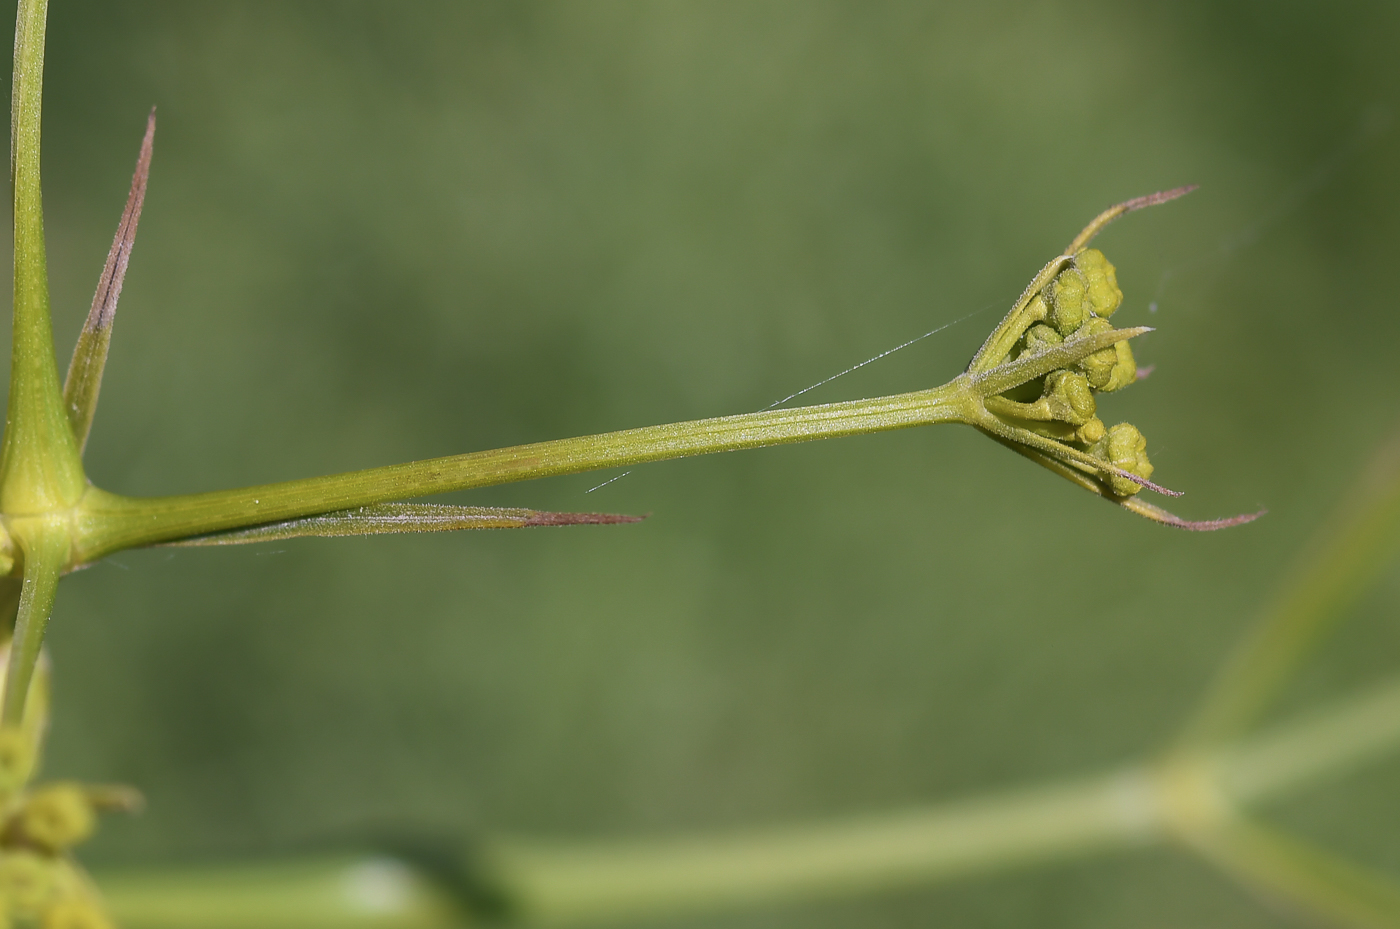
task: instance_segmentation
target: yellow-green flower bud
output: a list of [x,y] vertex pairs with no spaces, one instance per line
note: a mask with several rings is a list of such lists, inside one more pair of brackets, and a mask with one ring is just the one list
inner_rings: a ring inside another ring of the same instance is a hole
[[41,923],[42,929],[113,929],[113,923],[95,903],[86,900],[73,899],[58,902],[44,912]]
[[13,727],[2,727],[0,731],[0,795],[10,794],[22,788],[32,774],[35,762],[35,748],[33,735],[24,729]]
[[[1086,375],[1089,385],[1099,391],[1111,392],[1134,383],[1137,378],[1136,362],[1128,342],[1124,340],[1085,357],[1078,362],[1078,366]],[[1083,333],[1094,335],[1109,331],[1113,328],[1111,323],[1101,318],[1091,318],[1083,327]]]
[[[1127,423],[1120,423],[1110,428],[1106,436],[1088,450],[1091,454],[1123,470],[1146,479],[1150,478],[1154,470],[1145,451],[1145,439],[1137,428]],[[1141,489],[1140,485],[1118,475],[1109,475],[1108,479],[1114,493],[1120,496],[1131,496]]]
[[1103,439],[1106,434],[1106,429],[1102,421],[1095,416],[1076,429],[1075,440],[1084,444],[1091,445]]
[[1059,274],[1049,288],[1050,306],[1048,320],[1062,336],[1068,336],[1079,328],[1089,316],[1086,298],[1086,285],[1084,275],[1072,267],[1066,269]]
[[1067,370],[1057,370],[1047,374],[1043,396],[1054,419],[1081,426],[1092,418],[1096,410],[1096,403],[1087,378],[1083,374]]
[[1115,362],[1107,382],[1098,389],[1104,392],[1111,392],[1127,386],[1135,382],[1137,378],[1137,366],[1130,346],[1127,340],[1114,344],[1115,356]]
[[1084,274],[1087,286],[1088,306],[1096,316],[1106,318],[1112,315],[1122,303],[1123,296],[1116,279],[1116,269],[1098,249],[1086,249],[1078,254],[1075,259],[1075,264]]
[[28,916],[43,908],[51,897],[54,889],[56,865],[34,853],[25,851],[7,851],[0,854],[0,897],[12,917],[18,915]]
[[1024,337],[1024,353],[1033,353],[1046,346],[1059,344],[1064,340],[1050,325],[1038,324],[1029,328]]
[[95,829],[96,819],[92,805],[85,791],[76,784],[55,783],[39,788],[29,795],[15,818],[15,824],[24,837],[35,845],[51,852],[63,851],[88,839]]
[[[1077,365],[1087,377],[1089,385],[1100,390],[1112,379],[1115,366],[1118,364],[1118,354],[1114,345],[1086,356],[1079,361]],[[1084,334],[1089,335],[1096,335],[1113,329],[1112,324],[1100,318],[1092,318],[1084,325]]]

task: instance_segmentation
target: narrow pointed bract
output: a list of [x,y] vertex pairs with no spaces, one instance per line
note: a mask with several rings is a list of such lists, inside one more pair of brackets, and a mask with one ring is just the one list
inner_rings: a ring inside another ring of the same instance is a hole
[[1134,198],[1115,205],[1102,212],[1081,231],[1066,249],[1066,253],[1072,255],[1083,249],[1105,227],[1118,218],[1130,212],[1149,207],[1166,203],[1184,196],[1198,189],[1199,185],[1191,184]]
[[233,545],[307,537],[336,537],[550,526],[616,524],[640,522],[644,517],[611,514],[550,512],[527,509],[396,503],[368,506],[297,519],[275,522],[240,530],[197,536],[164,544],[184,547]]
[[1129,511],[1158,523],[1190,531],[1214,531],[1247,524],[1266,514],[1266,510],[1209,520],[1186,520],[1135,496],[1124,497],[1114,493],[1103,481],[1043,452],[1000,436],[988,433],[997,441],[1021,455],[1075,484],[1116,504]]
[[68,370],[63,391],[63,405],[80,453],[85,446],[97,404],[117,306],[132,250],[146,191],[153,148],[156,112],[153,108],[149,115],[128,198],[96,291],[90,311],[78,339]]

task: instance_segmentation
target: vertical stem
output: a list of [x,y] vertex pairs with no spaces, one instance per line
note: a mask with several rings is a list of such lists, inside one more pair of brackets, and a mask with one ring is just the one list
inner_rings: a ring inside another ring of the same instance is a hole
[[57,583],[68,557],[69,539],[62,526],[35,520],[30,522],[20,542],[24,550],[24,580],[4,684],[3,712],[0,716],[0,724],[9,727],[21,725],[30,688],[55,596]]
[[14,314],[11,381],[3,449],[0,453],[0,506],[6,513],[31,512],[73,505],[86,487],[77,448],[63,410],[51,328],[40,185],[40,140],[43,62],[47,0],[21,0],[18,9],[12,93],[11,169],[14,229]]

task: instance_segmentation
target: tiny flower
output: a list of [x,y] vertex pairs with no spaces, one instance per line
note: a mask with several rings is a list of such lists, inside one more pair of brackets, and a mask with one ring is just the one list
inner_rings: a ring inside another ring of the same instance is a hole
[[0,899],[12,917],[31,914],[45,906],[53,896],[58,870],[53,860],[32,852],[19,850],[0,852]]
[[[1146,440],[1135,426],[1127,423],[1120,423],[1110,428],[1106,435],[1089,448],[1090,454],[1109,462],[1120,469],[1145,479],[1149,478],[1155,470],[1146,453]],[[1109,482],[1114,492],[1121,496],[1131,496],[1141,490],[1141,484],[1117,475],[1110,475]]]
[[[1134,383],[1137,378],[1137,367],[1130,348],[1126,342],[1119,342],[1109,348],[1090,354],[1079,362],[1079,367],[1085,374],[1090,385],[1098,391],[1111,392]],[[1111,331],[1113,327],[1106,319],[1090,318],[1085,326],[1086,331],[1092,334]]]
[[[1063,337],[1051,326],[1043,324],[1038,324],[1031,327],[1024,336],[1024,353],[1032,353],[1040,350],[1049,345],[1057,345],[1063,343]],[[1037,296],[1037,301],[1044,306],[1044,300]]]
[[78,785],[69,783],[54,783],[40,787],[28,795],[13,821],[13,828],[22,840],[51,853],[62,852],[88,839],[95,830],[96,820],[95,811],[86,791]]
[[58,902],[44,911],[41,923],[42,929],[113,929],[113,924],[103,911],[92,901],[81,899],[69,899]]
[[1075,266],[1084,274],[1087,286],[1089,308],[1094,315],[1105,319],[1111,316],[1122,303],[1123,295],[1116,278],[1116,269],[1098,249],[1087,248],[1075,255]]
[[1082,373],[1066,370],[1057,370],[1046,376],[1044,398],[1047,404],[1054,412],[1054,419],[1081,425],[1092,419],[1096,411],[1096,404],[1089,381]]
[[1072,266],[1063,270],[1048,289],[1051,307],[1048,319],[1061,336],[1068,336],[1079,329],[1088,318],[1089,310],[1086,297],[1087,286],[1084,274]]
[[35,751],[31,735],[18,727],[0,727],[0,795],[10,794],[20,789],[28,780],[34,767]]

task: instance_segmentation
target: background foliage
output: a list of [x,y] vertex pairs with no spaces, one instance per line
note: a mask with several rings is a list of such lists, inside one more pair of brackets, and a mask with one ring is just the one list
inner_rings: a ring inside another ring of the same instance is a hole
[[[50,774],[137,783],[152,799],[144,818],[112,822],[87,857],[94,865],[275,853],[406,828],[454,838],[501,832],[586,836],[654,834],[886,810],[995,787],[1085,773],[1147,751],[1165,739],[1396,417],[1394,257],[1399,240],[1397,9],[1388,5],[999,3],[944,10],[917,3],[64,3],[50,13],[45,164],[53,297],[61,356],[78,329],[120,210],[147,107],[160,107],[154,174],[87,466],[100,485],[130,494],[190,491],[756,408],[941,324],[990,305],[985,313],[808,396],[822,400],[931,386],[954,375],[1031,274],[1101,207],[1136,194],[1196,181],[1191,198],[1123,221],[1101,239],[1128,294],[1121,323],[1161,326],[1136,349],[1155,375],[1104,408],[1142,427],[1161,480],[1190,494],[1172,508],[1198,518],[1269,506],[1265,522],[1208,537],[1175,532],[1117,512],[967,430],[923,430],[652,466],[587,496],[589,475],[471,494],[470,502],[655,513],[641,526],[277,544],[243,550],[126,553],[67,581],[50,635],[58,670]],[[1276,918],[1201,864],[1156,850],[848,904],[700,920],[695,925],[1270,926]],[[1398,766],[1391,762],[1273,812],[1325,844],[1400,873]],[[1289,690],[1294,708],[1388,674],[1400,643],[1394,571]],[[1088,550],[1076,572],[1059,573],[1067,546]]]

